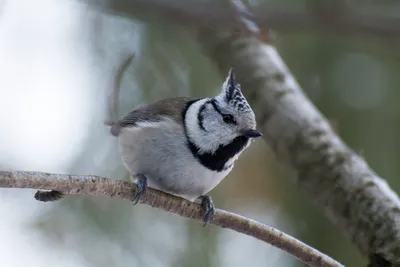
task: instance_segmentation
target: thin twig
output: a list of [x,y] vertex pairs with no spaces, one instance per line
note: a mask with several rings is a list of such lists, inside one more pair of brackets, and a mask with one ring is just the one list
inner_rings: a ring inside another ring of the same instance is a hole
[[120,61],[116,68],[112,73],[113,79],[113,85],[114,86],[110,87],[111,91],[109,95],[108,103],[109,109],[109,120],[110,122],[114,121],[118,119],[119,101],[119,96],[120,90],[123,74],[124,74],[131,63],[135,56],[135,54],[132,54],[128,56],[122,56]]
[[[0,171],[0,188],[26,188],[48,190],[55,190],[61,192],[65,195],[88,195],[105,196],[125,200],[133,201],[136,192],[136,188],[135,184],[124,181],[107,179],[95,176],[56,174],[39,172],[7,171]],[[292,237],[270,226],[242,216],[224,210],[216,209],[216,215],[210,224],[224,228],[228,228],[238,232],[251,236],[274,246],[294,256],[303,262],[313,267],[338,267],[342,265],[328,256]],[[154,189],[149,188],[142,197],[140,202],[151,206],[180,216],[188,219],[192,219],[201,222],[203,217],[202,210],[200,205],[165,193]]]

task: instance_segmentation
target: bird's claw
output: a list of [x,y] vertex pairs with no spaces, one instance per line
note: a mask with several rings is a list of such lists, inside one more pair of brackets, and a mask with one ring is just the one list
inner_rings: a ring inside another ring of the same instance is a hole
[[209,196],[201,196],[201,205],[203,209],[204,214],[203,217],[204,226],[205,226],[214,218],[215,214],[215,210],[213,202],[211,197]]
[[133,176],[137,178],[137,183],[136,181],[137,188],[137,192],[136,192],[134,200],[133,205],[136,205],[139,201],[142,195],[147,189],[147,179],[145,175],[141,174],[136,174],[138,175]]

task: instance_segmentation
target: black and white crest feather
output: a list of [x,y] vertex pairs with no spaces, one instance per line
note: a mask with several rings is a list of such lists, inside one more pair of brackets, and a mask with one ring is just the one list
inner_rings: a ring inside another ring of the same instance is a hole
[[240,89],[240,85],[236,83],[236,78],[234,72],[231,70],[223,86],[225,90],[225,99],[228,104],[234,107],[239,111],[245,111],[249,110],[250,111],[251,109],[247,101],[243,95]]
[[234,72],[231,70],[228,76],[228,78],[226,84],[227,89],[226,90],[226,100],[229,101],[232,99],[233,99],[234,93],[236,88],[240,88],[241,87],[236,84],[236,80]]

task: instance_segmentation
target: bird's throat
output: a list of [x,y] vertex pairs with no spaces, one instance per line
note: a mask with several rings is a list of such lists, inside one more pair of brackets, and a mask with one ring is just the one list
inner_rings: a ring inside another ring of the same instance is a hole
[[232,142],[226,145],[221,145],[214,153],[208,152],[200,152],[200,150],[192,141],[188,139],[188,147],[195,158],[197,158],[202,165],[211,170],[219,172],[223,171],[229,168],[231,166],[226,166],[229,160],[235,157],[245,149],[249,141],[248,137],[240,136],[235,138]]

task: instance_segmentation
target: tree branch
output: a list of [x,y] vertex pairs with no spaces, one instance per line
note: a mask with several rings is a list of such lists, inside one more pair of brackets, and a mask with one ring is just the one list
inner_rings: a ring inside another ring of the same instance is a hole
[[255,20],[261,27],[265,27],[275,29],[279,31],[288,31],[309,30],[318,29],[328,33],[332,32],[338,34],[345,34],[358,36],[360,35],[376,37],[388,39],[396,39],[400,38],[400,27],[398,27],[400,21],[400,17],[395,17],[387,18],[382,16],[359,14],[356,13],[342,14],[337,17],[328,19],[326,17],[316,18],[312,14],[269,11],[264,13],[258,12],[257,13]]
[[[113,180],[95,176],[71,175],[36,172],[8,171],[0,171],[0,188],[26,188],[48,190],[55,190],[60,192],[64,195],[82,195],[105,196],[118,199],[133,201],[136,193],[136,185],[125,181]],[[242,216],[223,210],[217,209],[215,217],[210,223],[216,226],[229,229],[251,236],[281,249],[297,258],[310,266],[317,267],[341,267],[344,266],[329,257],[292,237],[270,226]],[[200,205],[165,193],[151,188],[149,188],[142,196],[140,202],[151,206],[180,216],[189,219],[197,220],[202,222],[203,215]],[[60,195],[56,195],[57,200]]]
[[[229,23],[224,23],[211,5],[193,8],[193,3],[174,1],[174,5],[156,0],[143,1],[139,0],[123,1],[122,0],[107,1],[108,5],[105,9],[122,15],[139,16],[137,7],[149,10],[154,9],[180,24],[192,26],[196,31],[198,39],[204,50],[215,62],[224,74],[233,65],[243,89],[257,115],[258,123],[263,130],[264,138],[282,164],[293,171],[295,179],[331,220],[344,232],[348,235],[365,257],[372,259],[377,255],[394,266],[400,266],[400,199],[384,180],[371,170],[365,161],[355,153],[333,132],[326,119],[312,104],[303,93],[300,87],[280,57],[275,48],[261,41],[253,30],[246,31],[246,25],[240,23],[240,32],[235,31]],[[354,28],[368,31],[372,28],[367,22]],[[203,18],[197,15],[205,10],[209,13]],[[345,25],[356,22],[347,20]],[[224,14],[237,14],[227,12]]]
[[[400,38],[400,17],[385,17],[381,15],[368,14],[364,14],[360,12],[350,11],[340,14],[334,17],[330,16],[323,16],[317,17],[313,14],[305,12],[291,12],[276,10],[265,10],[265,8],[256,7],[250,10],[253,15],[252,20],[263,29],[266,30],[271,28],[279,31],[308,30],[322,30],[327,33],[331,32],[339,34],[361,35],[368,36],[391,39],[395,39]],[[196,1],[190,0],[184,1],[136,0],[129,0],[131,1],[119,0],[106,1],[90,0],[80,0],[105,10],[133,16],[137,18],[145,20],[151,17],[157,18],[161,15],[164,18],[170,18],[199,26],[213,28],[217,25],[220,26],[227,26],[231,24],[235,21],[236,17],[234,10],[227,8],[226,4],[222,1]],[[332,10],[328,9],[324,13],[328,14]]]
[[348,235],[361,252],[371,260],[377,255],[392,266],[400,266],[400,199],[384,180],[371,170],[365,161],[350,149],[334,132],[326,119],[312,104],[304,94],[293,76],[285,65],[274,47],[263,42],[255,35],[244,34],[218,35],[210,29],[202,29],[199,35],[199,41],[203,46],[204,50],[218,65],[222,73],[226,72],[229,66],[234,66],[239,81],[254,110],[265,139],[274,152],[280,163],[292,171],[297,182],[333,222]]

